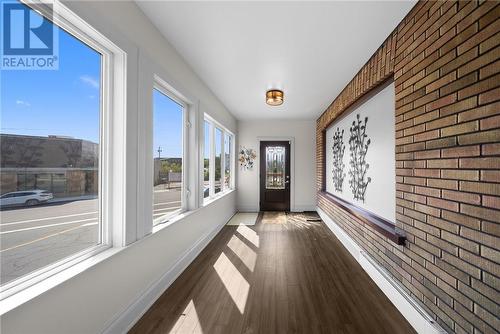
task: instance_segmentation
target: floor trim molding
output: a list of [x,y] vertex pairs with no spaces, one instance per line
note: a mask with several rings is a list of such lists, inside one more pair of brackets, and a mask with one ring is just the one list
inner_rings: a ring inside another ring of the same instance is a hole
[[227,222],[225,221],[201,237],[192,247],[182,254],[172,267],[160,277],[157,281],[152,283],[145,291],[122,312],[109,323],[101,333],[106,334],[127,333],[152,305],[168,288],[203,250],[208,244],[221,230],[225,226]]
[[318,206],[316,209],[321,218],[333,233],[367,273],[382,291],[396,307],[418,333],[427,334],[435,333],[437,334],[446,333],[432,318],[428,313],[417,304],[384,269],[373,260],[354,240],[321,209]]

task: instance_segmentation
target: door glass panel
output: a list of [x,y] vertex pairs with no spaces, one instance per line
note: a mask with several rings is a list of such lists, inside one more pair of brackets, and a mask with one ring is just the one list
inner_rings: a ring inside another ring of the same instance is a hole
[[274,146],[270,147],[266,147],[266,189],[285,189],[285,147],[279,146]]

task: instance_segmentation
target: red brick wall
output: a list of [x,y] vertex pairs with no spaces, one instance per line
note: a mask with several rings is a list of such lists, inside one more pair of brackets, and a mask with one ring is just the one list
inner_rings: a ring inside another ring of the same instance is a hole
[[[317,172],[318,206],[330,216],[375,259],[449,332],[494,333],[500,326],[500,119],[500,1],[473,2],[439,1],[435,2],[419,2],[317,121]],[[396,95],[395,107],[396,139],[396,181],[397,227],[405,231],[408,240],[405,246],[398,246],[335,205],[322,193],[325,174],[324,129],[337,117],[362,96],[391,77],[395,79]]]

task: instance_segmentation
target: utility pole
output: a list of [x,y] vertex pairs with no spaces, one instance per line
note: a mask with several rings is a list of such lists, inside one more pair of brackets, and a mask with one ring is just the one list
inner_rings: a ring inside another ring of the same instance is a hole
[[[160,145],[157,150],[158,154],[158,184],[161,184],[161,173],[162,165],[161,158],[161,154],[162,150]],[[156,162],[155,163],[156,165]]]

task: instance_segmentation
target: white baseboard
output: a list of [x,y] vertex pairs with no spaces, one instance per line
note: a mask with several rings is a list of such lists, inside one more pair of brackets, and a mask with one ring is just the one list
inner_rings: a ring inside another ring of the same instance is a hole
[[375,262],[353,239],[322,210],[318,207],[316,209],[321,218],[334,234],[378,286],[406,319],[418,333],[426,334],[439,333],[446,333],[432,318],[432,317],[413,300],[387,272],[387,271]]
[[102,333],[105,334],[116,334],[127,333],[152,305],[166,290],[200,253],[208,244],[220,231],[224,227],[227,222],[225,221],[203,236],[189,249],[183,254],[167,272],[162,275],[160,279],[150,285],[142,295],[131,304],[121,313],[106,326]]

